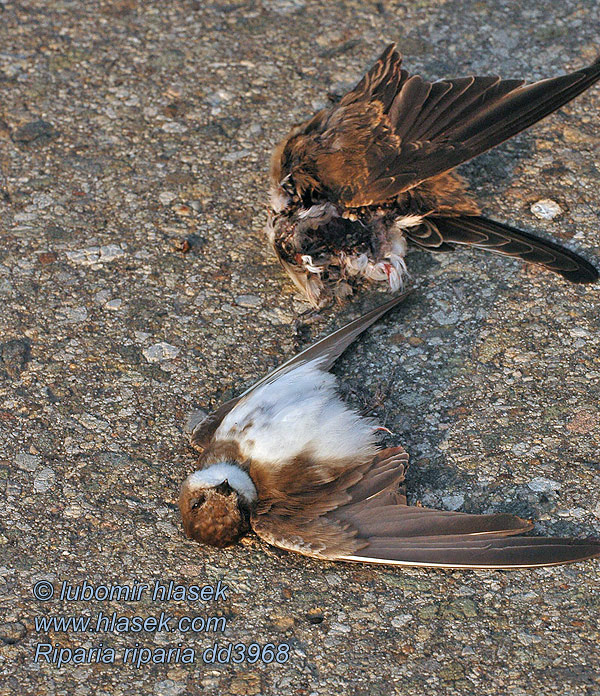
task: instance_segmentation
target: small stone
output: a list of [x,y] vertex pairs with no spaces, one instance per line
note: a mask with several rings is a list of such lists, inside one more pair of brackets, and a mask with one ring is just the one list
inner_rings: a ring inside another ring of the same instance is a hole
[[51,489],[55,479],[55,472],[51,468],[47,467],[41,470],[36,476],[34,480],[33,488],[35,493],[44,493]]
[[41,142],[47,142],[57,135],[57,134],[52,124],[41,119],[38,119],[27,123],[17,129],[14,134],[13,139],[15,142],[26,143],[30,143],[37,140]]
[[517,456],[522,456],[526,454],[529,450],[529,444],[526,442],[521,442],[516,444],[512,448],[512,452]]
[[164,205],[168,205],[177,198],[177,194],[171,191],[162,191],[158,196],[160,202]]
[[235,298],[235,303],[242,307],[255,308],[260,307],[262,303],[262,299],[258,296],[249,294],[240,295]]
[[295,622],[293,617],[289,616],[271,615],[271,619],[274,626],[283,631],[293,628]]
[[55,203],[55,199],[50,195],[46,193],[40,193],[33,196],[32,201],[34,206],[40,209],[44,209],[49,207]]
[[57,255],[52,252],[45,252],[38,255],[38,260],[41,265],[48,265],[54,263],[57,259]]
[[342,580],[340,576],[338,574],[334,573],[326,573],[325,575],[325,579],[328,585],[331,586],[337,586],[341,584]]
[[259,674],[255,673],[243,673],[235,676],[231,681],[229,687],[228,692],[237,696],[253,696],[262,692],[261,678]]
[[41,463],[42,460],[40,456],[23,453],[18,453],[15,458],[15,463],[18,468],[22,470],[32,472],[36,470]]
[[112,261],[125,255],[124,249],[117,245],[112,244],[100,247],[95,246],[70,252],[67,252],[67,257],[71,262],[82,265],[87,265],[91,266],[101,263]]
[[174,248],[184,254],[190,252],[191,246],[189,240],[185,238],[183,239],[179,238],[175,238],[171,240],[171,242]]
[[98,304],[104,306],[109,300],[111,294],[109,290],[102,290],[95,293],[94,297],[94,301]]
[[148,339],[151,335],[150,333],[139,331],[134,331],[135,340],[141,343]]
[[125,255],[124,250],[120,246],[113,244],[108,245],[100,247],[100,254],[99,261],[100,263],[112,261]]
[[266,9],[282,15],[286,15],[298,12],[304,9],[306,3],[302,0],[264,0],[263,3]]
[[452,495],[442,496],[442,502],[446,510],[456,511],[463,505],[465,500],[464,495],[460,494],[456,494]]
[[315,625],[321,624],[324,620],[324,615],[322,610],[318,608],[312,608],[307,611],[306,618],[310,624]]
[[23,639],[27,633],[26,627],[21,622],[15,621],[13,622],[7,622],[0,625],[0,639],[3,643],[11,645],[17,643]]
[[548,493],[561,488],[561,483],[542,477],[537,477],[530,481],[527,485],[529,489],[535,492],[539,492]]
[[391,621],[391,625],[396,628],[401,628],[405,626],[413,620],[412,615],[408,614],[404,614],[394,617]]
[[185,125],[178,122],[167,122],[162,125],[162,131],[169,133],[185,133],[189,129]]
[[7,375],[14,379],[18,378],[25,367],[30,358],[30,341],[25,338],[16,338],[0,344],[0,378]]
[[185,691],[186,687],[185,683],[180,682],[176,682],[170,679],[167,679],[156,683],[154,686],[154,693],[157,696],[177,696]]
[[164,362],[162,361],[174,359],[179,353],[181,349],[165,342],[160,342],[142,350],[142,353],[148,362],[153,363]]
[[112,310],[117,310],[123,305],[123,301],[117,298],[107,301],[105,305],[106,308]]
[[551,220],[559,216],[562,212],[562,210],[558,203],[550,199],[541,199],[531,205],[530,210],[539,219]]
[[88,315],[87,309],[85,307],[81,307],[71,308],[67,307],[60,310],[60,314],[65,321],[69,323],[77,323],[85,321],[87,319]]
[[74,263],[84,265],[91,265],[97,263],[100,255],[99,251],[99,247],[89,247],[91,248],[67,252],[67,258]]
[[223,157],[224,160],[230,162],[234,162],[244,158],[252,154],[252,150],[245,149],[239,151],[231,152]]
[[173,211],[178,215],[184,217],[188,217],[192,215],[193,209],[189,206],[185,204],[175,204],[173,207]]
[[459,314],[455,311],[446,312],[442,311],[439,311],[432,314],[433,318],[441,325],[449,325],[456,324],[459,319]]
[[584,409],[575,412],[572,419],[567,424],[567,429],[571,432],[579,434],[588,434],[598,427],[600,423],[600,419],[597,413]]

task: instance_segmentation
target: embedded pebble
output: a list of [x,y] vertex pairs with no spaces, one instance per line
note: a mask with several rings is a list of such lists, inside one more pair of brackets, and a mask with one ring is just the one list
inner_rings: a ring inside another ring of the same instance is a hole
[[235,298],[235,301],[239,306],[251,308],[255,308],[259,307],[262,303],[261,298],[255,295],[248,294],[246,295],[240,295]]
[[56,132],[52,124],[42,119],[38,119],[27,123],[18,128],[14,134],[13,139],[15,142],[28,143],[35,141],[47,141],[55,137]]
[[551,220],[559,216],[562,212],[562,210],[558,203],[550,199],[541,199],[530,206],[531,212],[539,219]]
[[536,477],[527,483],[528,488],[533,491],[538,492],[542,492],[547,493],[561,488],[561,483],[553,480],[542,477]]
[[170,679],[166,679],[162,681],[154,684],[154,694],[157,696],[178,696],[186,690],[186,684],[182,682],[177,682]]
[[188,128],[183,124],[176,122],[167,122],[162,125],[162,131],[169,133],[183,133],[187,132]]
[[177,198],[177,194],[171,191],[162,191],[158,196],[159,200],[163,205],[167,205]]
[[454,495],[442,496],[442,502],[445,509],[453,511],[457,510],[464,504],[465,500],[464,495],[460,494],[456,494]]
[[0,640],[6,644],[11,645],[17,643],[24,638],[27,633],[25,625],[18,621],[9,621],[0,625]]
[[142,350],[142,353],[148,362],[153,363],[157,363],[168,360],[174,359],[179,353],[181,349],[165,342],[160,342]]
[[391,625],[396,628],[402,628],[413,620],[413,616],[409,614],[403,614],[393,618],[391,621]]
[[15,456],[15,463],[18,468],[27,471],[34,471],[38,468],[41,463],[42,459],[40,456],[24,453],[20,453]]
[[33,487],[35,493],[44,493],[50,490],[55,480],[56,475],[53,469],[45,467],[35,476]]
[[99,264],[112,261],[125,255],[125,251],[119,246],[112,244],[104,246],[95,246],[66,253],[67,257],[72,263],[88,266]]
[[84,307],[78,307],[72,308],[66,307],[59,310],[59,316],[63,319],[68,323],[77,323],[85,321],[87,319],[88,315],[87,309]]
[[0,378],[3,372],[13,379],[18,378],[21,374],[30,358],[30,341],[25,338],[16,338],[0,344]]

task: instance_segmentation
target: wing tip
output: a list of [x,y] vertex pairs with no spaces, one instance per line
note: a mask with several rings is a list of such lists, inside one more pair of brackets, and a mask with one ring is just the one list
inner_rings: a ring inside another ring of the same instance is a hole
[[578,267],[572,271],[559,272],[566,279],[575,284],[591,284],[597,282],[600,276],[597,268],[590,263],[580,258],[578,260]]
[[[379,555],[369,556],[366,548],[363,556],[359,550],[352,555],[340,557],[339,560],[397,566],[475,570],[480,569],[497,569],[513,570],[564,565],[600,558],[600,539],[596,537],[583,538],[519,537],[510,539],[503,539],[497,542],[485,542],[486,548],[482,549],[480,542],[474,542],[479,546],[479,550],[506,553],[510,556],[505,560],[498,558],[477,558],[476,553],[472,559],[465,558],[464,553],[467,549],[430,548],[425,554],[422,549],[415,554],[410,545],[404,549],[394,551],[396,558],[391,555],[390,550],[380,549]],[[520,559],[510,559],[511,552],[517,551],[519,546],[524,557]],[[452,560],[452,555],[457,555],[457,560]]]

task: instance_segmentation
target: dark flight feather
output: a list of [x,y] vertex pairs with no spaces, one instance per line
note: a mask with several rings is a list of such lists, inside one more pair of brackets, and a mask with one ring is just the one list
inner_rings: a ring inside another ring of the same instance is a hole
[[[360,480],[349,487],[345,475],[324,485],[319,495],[313,495],[311,504],[304,504],[302,492],[297,493],[298,501],[264,501],[251,519],[251,525],[257,534],[271,544],[321,559],[371,562],[388,564],[459,568],[521,568],[570,563],[600,555],[600,541],[539,537],[512,537],[532,529],[531,523],[509,514],[476,515],[407,505],[404,497],[389,490],[404,480],[405,463],[408,457],[402,448],[390,448],[379,453],[371,463],[352,470],[361,474]],[[389,463],[393,464],[395,473],[376,482]]]
[[[344,107],[359,102],[379,104],[382,116],[379,121],[365,120],[363,127],[368,132],[360,133],[355,121],[351,124],[357,141],[364,142],[366,146],[362,155],[367,163],[367,176],[363,179],[354,179],[355,172],[345,167],[338,168],[331,181],[324,180],[319,171],[313,173],[324,191],[341,191],[337,202],[350,208],[382,203],[426,180],[448,171],[512,137],[576,97],[600,79],[600,58],[588,67],[568,74],[526,85],[519,79],[503,80],[496,76],[475,76],[430,82],[401,70],[401,57],[392,44],[354,90],[341,101],[313,136],[315,149],[311,157],[329,173],[327,159],[337,155],[331,145],[343,127]],[[387,144],[393,156],[381,159],[381,148]],[[381,128],[386,122],[390,128]]]
[[520,258],[531,263],[535,263],[555,272],[575,283],[590,283],[598,280],[598,272],[596,268],[580,256],[566,248],[548,240],[543,240],[534,235],[480,216],[462,216],[454,218],[429,218],[430,226],[421,226],[419,235],[413,235],[411,230],[407,230],[407,236],[416,244],[431,251],[447,251],[449,246],[457,244],[477,247],[501,254]]

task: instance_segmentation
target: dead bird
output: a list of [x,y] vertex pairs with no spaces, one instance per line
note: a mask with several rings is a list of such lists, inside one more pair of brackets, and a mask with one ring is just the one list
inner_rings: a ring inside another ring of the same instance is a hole
[[479,206],[468,193],[465,181],[451,170],[522,131],[570,101],[600,79],[600,58],[587,68],[527,85],[521,79],[475,76],[430,82],[401,68],[401,57],[393,43],[351,92],[291,130],[274,151],[271,164],[271,185],[267,235],[276,255],[294,282],[315,308],[351,295],[355,287],[364,280],[386,283],[393,292],[402,287],[406,272],[405,257],[408,242],[431,251],[450,251],[457,245],[473,246],[538,264],[575,283],[592,283],[599,277],[595,266],[563,246],[481,216]]
[[374,421],[349,408],[336,393],[336,379],[328,370],[345,349],[369,326],[404,299],[407,292],[379,306],[301,352],[207,417],[202,411],[191,415],[188,431],[193,445],[200,451],[199,469],[187,477],[181,488],[179,505],[186,535],[202,543],[224,548],[235,543],[251,529],[269,544],[320,559],[404,565],[461,568],[521,568],[569,563],[600,555],[599,540],[513,536],[530,530],[533,524],[510,514],[478,515],[408,506],[403,485],[409,457],[402,447],[379,449],[375,441],[379,429]]

